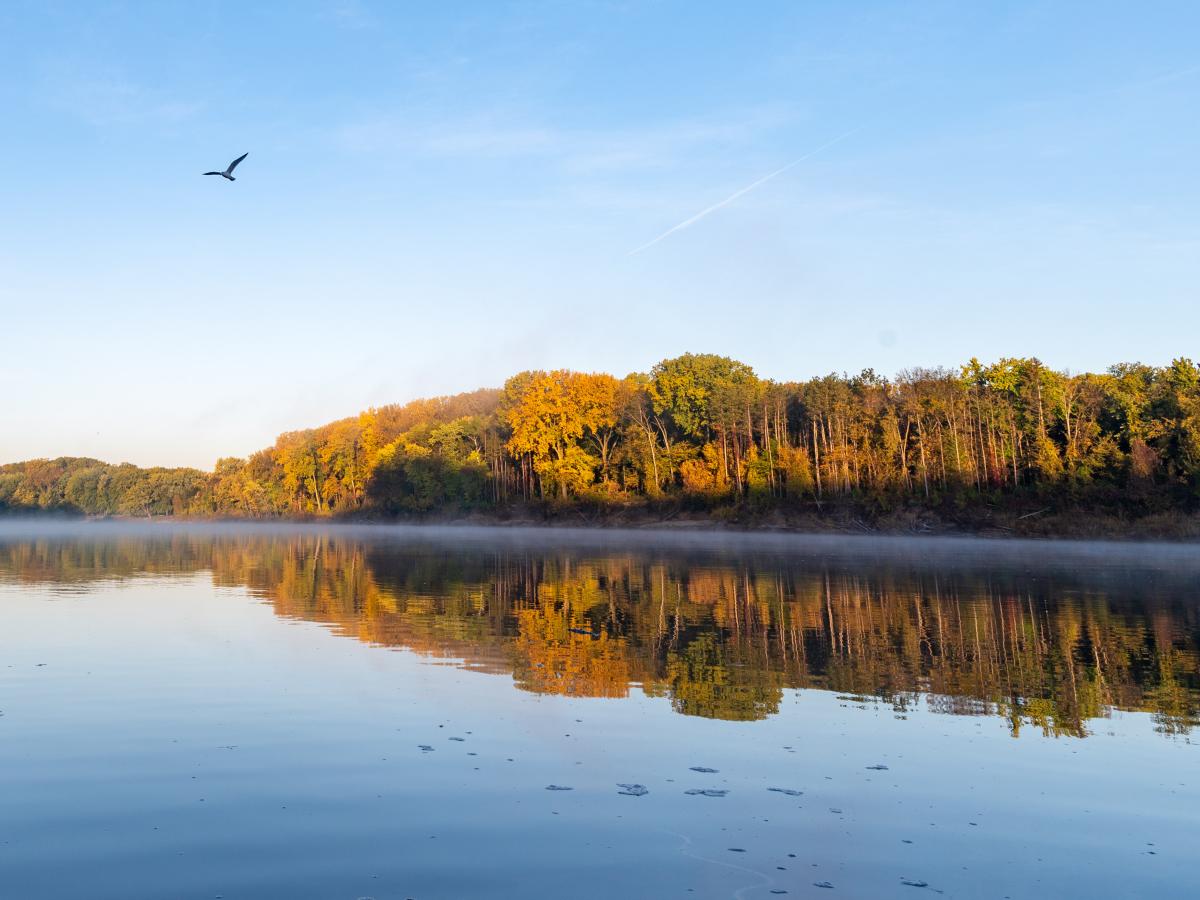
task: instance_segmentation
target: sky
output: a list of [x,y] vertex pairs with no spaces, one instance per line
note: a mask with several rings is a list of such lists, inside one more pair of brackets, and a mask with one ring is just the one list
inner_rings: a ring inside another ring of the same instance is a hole
[[[1200,355],[1200,116],[1200,6],[1192,2],[754,2],[502,2],[406,4],[351,0],[208,4],[7,0],[0,12],[0,461],[66,455],[199,468],[270,445],[278,433],[338,419],[372,406],[490,386],[523,369],[558,367],[623,375],[687,351],[729,354],[778,381],[872,368],[881,373],[1030,354],[1070,372]],[[201,175],[248,151],[234,182]]]

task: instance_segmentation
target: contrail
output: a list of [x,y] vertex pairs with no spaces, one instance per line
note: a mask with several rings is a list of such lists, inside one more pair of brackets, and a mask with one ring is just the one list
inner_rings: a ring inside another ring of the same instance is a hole
[[630,251],[629,256],[637,254],[659,242],[673,233],[687,228],[711,213],[729,204],[763,184],[857,132],[861,130],[862,125],[844,133],[821,145],[782,167],[764,176],[720,201],[677,224],[648,242]]

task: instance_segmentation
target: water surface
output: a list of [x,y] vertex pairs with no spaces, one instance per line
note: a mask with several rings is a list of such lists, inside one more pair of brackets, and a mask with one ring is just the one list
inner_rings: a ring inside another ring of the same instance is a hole
[[467,529],[84,526],[6,523],[0,535],[0,895],[19,897],[629,897],[913,896],[934,891],[953,897],[1194,897],[1200,892],[1194,849],[1200,836],[1200,563],[1196,547]]

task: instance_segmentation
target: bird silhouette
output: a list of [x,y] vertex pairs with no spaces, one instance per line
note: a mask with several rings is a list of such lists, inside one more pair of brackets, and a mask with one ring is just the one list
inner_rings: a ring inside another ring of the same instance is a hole
[[218,175],[230,181],[236,180],[232,173],[241,161],[245,159],[248,153],[244,154],[231,162],[225,171],[211,171],[202,174],[207,175]]

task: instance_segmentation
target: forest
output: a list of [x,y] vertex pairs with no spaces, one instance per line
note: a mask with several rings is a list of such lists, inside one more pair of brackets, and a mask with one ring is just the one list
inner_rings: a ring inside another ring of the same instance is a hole
[[0,512],[54,511],[95,516],[171,516],[259,518],[485,516],[687,516],[734,522],[793,516],[832,517],[865,529],[917,523],[924,512],[972,527],[1083,513],[1131,519],[1159,516],[1194,516],[1200,505],[1200,367],[1184,357],[1163,368],[1128,362],[1099,374],[1056,371],[1035,358],[1006,358],[988,366],[974,359],[958,369],[910,369],[890,379],[869,370],[790,383],[762,379],[745,363],[712,354],[685,354],[626,377],[563,370],[521,372],[499,388],[376,408],[315,428],[290,432],[247,458],[220,458],[211,473],[189,468],[144,468],[83,458],[37,459],[0,466]]

